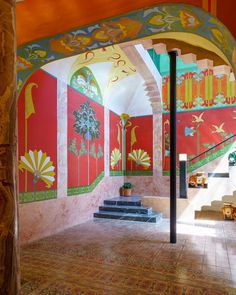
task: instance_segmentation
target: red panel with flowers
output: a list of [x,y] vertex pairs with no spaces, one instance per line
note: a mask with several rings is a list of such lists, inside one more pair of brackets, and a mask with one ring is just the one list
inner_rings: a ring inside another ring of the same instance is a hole
[[[177,113],[177,153],[186,153],[190,159],[196,156],[228,138],[234,134],[236,134],[236,107],[230,107],[226,108],[186,112]],[[163,128],[164,146],[166,147],[163,151],[164,162],[163,162],[164,170],[169,170],[169,129],[168,125],[169,115],[164,113],[163,118]],[[222,148],[223,146],[218,147]]]
[[[55,78],[41,70],[38,70],[32,74],[24,86],[18,98],[18,143],[19,165],[19,189],[20,193],[27,193],[45,190],[46,191],[58,188],[57,187],[56,175],[57,161],[57,82]],[[35,200],[34,198],[29,201]]]
[[104,170],[104,108],[100,105],[72,88],[68,86],[68,188],[90,186],[95,180]]
[[126,152],[127,156],[126,161],[126,170],[129,171],[135,171],[133,170],[143,171],[145,170],[152,171],[153,147],[153,116],[143,116],[141,117],[131,117],[126,124],[127,133],[126,134]]

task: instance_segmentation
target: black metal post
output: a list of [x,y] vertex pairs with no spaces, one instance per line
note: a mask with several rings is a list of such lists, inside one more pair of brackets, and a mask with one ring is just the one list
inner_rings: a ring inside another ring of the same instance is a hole
[[169,51],[170,65],[170,243],[176,243],[177,238],[176,237],[176,65],[177,51]]
[[187,175],[187,162],[184,160],[180,160],[179,163],[179,184],[180,194],[180,198],[187,198],[187,183],[186,179]]

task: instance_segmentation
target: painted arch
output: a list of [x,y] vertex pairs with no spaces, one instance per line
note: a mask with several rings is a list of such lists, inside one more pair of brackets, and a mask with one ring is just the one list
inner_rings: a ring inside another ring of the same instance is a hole
[[135,11],[119,16],[104,20],[100,22],[85,26],[63,33],[36,41],[28,43],[18,47],[17,54],[18,84],[18,90],[20,90],[29,76],[37,69],[47,63],[60,59],[95,49],[111,45],[152,36],[160,33],[177,32],[184,32],[198,35],[208,40],[212,43],[224,54],[236,74],[236,41],[226,27],[216,18],[200,8],[191,5],[183,4],[160,4],[151,7]]

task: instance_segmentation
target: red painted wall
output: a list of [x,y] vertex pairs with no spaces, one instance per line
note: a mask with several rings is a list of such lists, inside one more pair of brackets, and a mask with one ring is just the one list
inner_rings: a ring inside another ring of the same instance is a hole
[[[131,126],[127,127],[126,146],[127,158],[126,165],[126,169],[127,171],[134,170],[152,170],[153,148],[153,116],[143,116],[141,117],[131,117],[129,121],[131,122]],[[133,150],[138,150],[136,149],[141,149],[148,153],[151,159],[150,164],[150,168],[146,169],[141,165],[136,166],[136,164],[132,161],[128,160],[128,154]],[[138,126],[135,129],[136,142],[134,143],[132,147],[131,146],[131,132],[133,127]],[[131,162],[133,162],[132,165],[132,170],[131,167]]]
[[[25,152],[25,128],[26,124],[25,115],[25,89],[29,83],[36,83],[38,87],[32,87],[32,96],[35,112],[31,114],[27,121],[27,152],[30,150],[41,150],[49,156],[55,168],[55,180],[50,189],[57,189],[57,180],[56,182],[57,174],[57,83],[56,79],[41,70],[38,70],[33,73],[24,86],[18,98],[18,147],[19,161],[21,156],[24,156]],[[19,171],[19,192],[25,192],[25,172]],[[27,189],[28,193],[33,191],[33,178],[32,174],[28,172],[27,177],[28,182]],[[37,182],[36,190],[46,190],[46,184],[41,180]]]
[[[77,145],[77,150],[80,149],[81,140],[84,140],[85,145],[87,150],[94,142],[96,149],[96,153],[98,150],[98,145],[102,146],[103,154],[104,152],[104,108],[84,95],[78,92],[72,88],[68,86],[68,149],[71,143],[71,139],[76,139]],[[98,158],[96,164],[96,159],[92,156],[87,154],[80,156],[78,161],[78,157],[68,150],[68,187],[88,186],[93,183],[95,179],[104,169],[104,157]],[[96,119],[100,122],[100,138],[89,141],[85,139],[81,135],[77,133],[73,127],[75,121],[75,117],[72,113],[76,110],[80,110],[81,105],[88,101],[95,112]]]
[[[221,142],[232,134],[236,134],[236,107],[229,107],[225,108],[198,111],[182,112],[177,114],[177,153],[185,153],[189,156],[196,156],[200,153],[208,149],[211,145],[215,145]],[[168,157],[165,157],[164,169],[167,170],[169,169],[169,161]],[[164,113],[163,118],[163,129],[164,127],[164,123],[168,119],[169,115]],[[168,128],[169,127],[165,128],[166,132],[169,132]],[[200,123],[195,121],[200,119]]]

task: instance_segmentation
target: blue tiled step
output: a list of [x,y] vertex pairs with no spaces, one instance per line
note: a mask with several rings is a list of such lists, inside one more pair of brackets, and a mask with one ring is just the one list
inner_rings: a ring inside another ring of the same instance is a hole
[[132,213],[145,214],[149,215],[152,214],[152,208],[145,207],[139,206],[134,206],[110,205],[104,205],[99,207],[99,211],[106,211],[115,212]]
[[149,215],[130,213],[116,212],[112,212],[100,211],[96,213],[94,213],[94,217],[99,218],[106,218],[111,219],[126,220],[133,221],[148,222],[155,223],[162,219],[162,214],[156,212]]
[[108,200],[104,200],[104,204],[106,205],[110,205],[127,206],[141,206],[141,197],[137,196],[125,197],[121,196]]

